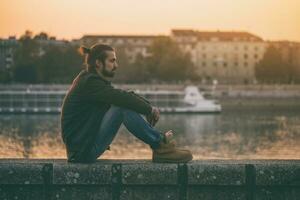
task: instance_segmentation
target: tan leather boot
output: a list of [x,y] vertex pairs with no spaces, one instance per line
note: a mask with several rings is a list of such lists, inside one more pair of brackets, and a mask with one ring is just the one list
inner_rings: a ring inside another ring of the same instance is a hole
[[176,144],[172,137],[173,135],[172,131],[169,131],[164,134],[164,140],[160,142],[160,144],[158,148],[153,150],[152,159],[153,162],[164,162],[171,163],[188,162],[192,160],[193,158],[192,154],[189,150],[185,150],[177,148],[176,149]]

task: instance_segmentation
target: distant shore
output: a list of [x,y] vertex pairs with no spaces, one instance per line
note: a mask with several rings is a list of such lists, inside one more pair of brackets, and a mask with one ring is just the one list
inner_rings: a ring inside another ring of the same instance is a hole
[[[272,98],[279,99],[300,99],[300,85],[211,85],[197,84],[197,86],[204,95],[204,96],[208,98],[212,98],[221,100],[232,99],[274,99]],[[115,85],[124,89],[141,90],[183,90],[189,84],[174,84],[170,85],[166,84],[160,84],[150,85],[142,84],[128,85],[122,84],[124,85]]]
[[[204,95],[205,97],[210,98],[222,100],[231,99],[270,99],[274,98],[277,99],[300,99],[300,85],[262,85],[257,84],[247,85],[217,85],[199,84],[195,84],[200,90]],[[45,90],[49,91],[58,90],[67,90],[71,84],[9,84],[11,85],[4,84],[0,84],[0,91],[6,90],[21,90],[25,91],[30,90]],[[119,88],[133,90],[172,90],[170,91],[179,90],[184,90],[185,87],[192,84],[113,84]]]

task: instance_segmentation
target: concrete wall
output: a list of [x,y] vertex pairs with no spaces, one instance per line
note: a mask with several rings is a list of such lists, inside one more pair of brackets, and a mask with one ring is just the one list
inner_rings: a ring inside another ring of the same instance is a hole
[[14,199],[47,200],[70,199],[74,200],[85,199],[114,199],[112,200],[141,199],[145,200],[152,199],[190,199],[219,199],[226,200],[245,199],[249,200],[253,199],[262,200],[268,199],[281,200],[295,200],[300,199],[300,160],[244,161],[221,160],[199,161],[193,161],[187,164],[155,164],[148,160],[140,160],[136,161],[124,160],[100,160],[96,163],[92,164],[70,164],[63,160],[20,160],[2,159],[0,162],[0,200]]

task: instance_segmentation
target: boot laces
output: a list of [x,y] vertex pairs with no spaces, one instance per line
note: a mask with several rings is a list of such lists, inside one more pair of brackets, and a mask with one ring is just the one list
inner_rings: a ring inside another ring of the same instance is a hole
[[172,130],[170,130],[164,134],[164,141],[166,144],[171,142],[170,141],[174,140],[174,132],[173,134]]

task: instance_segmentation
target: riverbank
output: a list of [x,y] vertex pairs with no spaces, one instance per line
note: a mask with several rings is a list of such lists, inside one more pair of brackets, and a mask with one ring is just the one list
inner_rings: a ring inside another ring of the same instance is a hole
[[[300,85],[242,85],[215,85],[195,84],[206,97],[221,99],[240,98],[285,98],[294,99],[292,98],[300,99]],[[0,84],[0,91],[31,91],[35,90],[40,91],[44,90],[47,91],[66,91],[70,85],[68,84],[12,84],[6,85],[4,84]],[[137,90],[145,91],[146,90],[167,90],[171,91],[178,90],[184,90],[185,87],[193,84],[115,84],[116,87],[124,89]]]
[[271,98],[273,97],[265,98],[267,97],[261,98],[256,97],[246,98],[240,97],[230,98],[227,97],[218,99],[218,101],[222,106],[222,111],[232,111],[232,110],[237,111],[256,110],[258,111],[271,110],[283,111],[288,112],[286,111],[299,112],[300,114],[300,103],[299,98]]
[[[205,96],[209,98],[223,99],[238,98],[273,98],[296,99],[300,99],[300,85],[205,85],[199,84],[201,85],[196,85]],[[126,89],[149,90],[183,90],[187,85],[116,85],[119,87]]]

